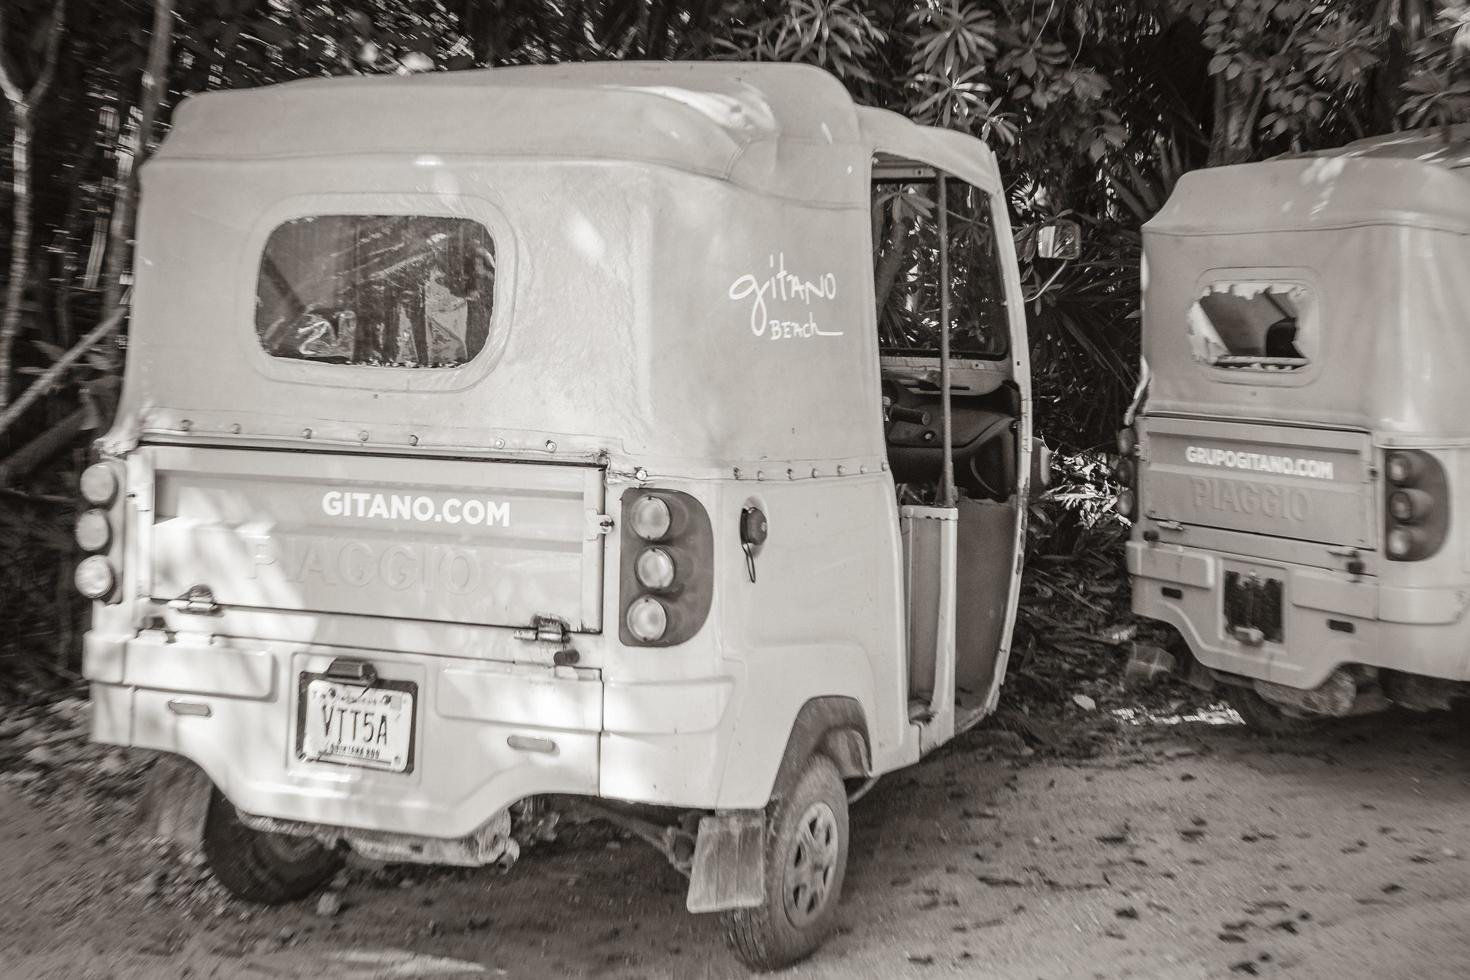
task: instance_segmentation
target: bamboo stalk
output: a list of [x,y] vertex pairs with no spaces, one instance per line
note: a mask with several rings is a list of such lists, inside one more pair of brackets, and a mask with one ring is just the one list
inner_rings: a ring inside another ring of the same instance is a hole
[[21,308],[30,271],[30,254],[32,231],[31,149],[35,111],[49,89],[57,67],[64,21],[65,0],[59,0],[48,31],[42,71],[29,89],[22,88],[4,53],[6,35],[3,12],[0,8],[0,88],[10,105],[13,123],[12,146],[12,182],[13,214],[10,262],[3,310],[0,314],[0,410],[9,404],[14,342],[21,329]]
[[37,400],[49,391],[60,379],[64,372],[84,356],[91,348],[100,343],[118,327],[129,311],[126,307],[120,307],[95,327],[46,370],[22,395],[0,413],[0,435],[4,435],[21,415]]
[[154,0],[154,15],[147,62],[142,76],[140,100],[142,115],[126,178],[121,184],[111,218],[104,274],[104,309],[117,305],[122,301],[122,278],[131,261],[132,242],[138,187],[139,168],[148,155],[167,82],[168,58],[172,35],[174,0]]

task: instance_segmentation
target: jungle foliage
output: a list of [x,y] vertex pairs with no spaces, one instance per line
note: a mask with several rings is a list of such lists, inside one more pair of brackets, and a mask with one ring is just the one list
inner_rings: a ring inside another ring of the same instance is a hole
[[[1470,4],[1458,0],[755,0],[5,0],[0,7],[0,135],[10,150],[0,167],[0,269],[7,269],[0,313],[0,592],[6,601],[4,648],[52,653],[24,658],[30,672],[73,670],[78,603],[70,595],[72,497],[88,441],[108,419],[124,360],[133,169],[165,130],[170,110],[191,93],[331,74],[426,71],[592,59],[750,59],[806,62],[832,71],[864,103],[891,107],[922,121],[967,131],[987,141],[1001,157],[1028,286],[1041,432],[1072,452],[1105,445],[1128,399],[1137,367],[1139,229],[1185,170],[1331,145],[1407,126],[1435,126],[1470,119]],[[1061,215],[1084,223],[1085,254],[1063,268],[1034,260],[1031,228]]]

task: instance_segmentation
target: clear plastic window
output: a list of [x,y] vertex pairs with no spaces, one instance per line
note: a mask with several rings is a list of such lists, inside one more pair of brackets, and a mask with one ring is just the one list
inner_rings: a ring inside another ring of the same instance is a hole
[[294,219],[271,232],[262,259],[257,288],[256,329],[262,346],[271,356],[324,363],[411,368],[452,368],[473,359],[485,346],[491,328],[496,259],[493,241],[484,226],[470,219],[447,217],[364,215],[329,215]]
[[884,354],[934,356],[939,350],[940,316],[940,248],[947,248],[950,285],[951,353],[959,357],[998,358],[1007,354],[1009,327],[1005,288],[987,192],[952,177],[945,179],[948,241],[940,242],[937,201],[939,181],[932,179],[879,179],[874,182],[872,212],[877,312],[881,347]]
[[1306,286],[1296,283],[1243,281],[1212,283],[1191,306],[1188,316],[1188,327],[1193,355],[1203,362],[1220,368],[1281,372],[1298,371],[1310,365],[1316,347],[1314,298]]

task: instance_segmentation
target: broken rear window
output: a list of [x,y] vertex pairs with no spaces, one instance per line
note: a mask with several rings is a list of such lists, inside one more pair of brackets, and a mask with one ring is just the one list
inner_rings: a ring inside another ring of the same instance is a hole
[[1316,350],[1314,298],[1306,286],[1298,283],[1246,282],[1219,282],[1211,284],[1189,309],[1188,324],[1192,350],[1196,359],[1221,368],[1276,372],[1298,371],[1310,364]]
[[290,220],[272,231],[262,257],[257,288],[256,329],[263,348],[274,357],[323,363],[410,368],[452,368],[471,360],[484,348],[490,332],[495,276],[495,248],[489,233],[478,221],[448,217],[365,215],[327,215]]

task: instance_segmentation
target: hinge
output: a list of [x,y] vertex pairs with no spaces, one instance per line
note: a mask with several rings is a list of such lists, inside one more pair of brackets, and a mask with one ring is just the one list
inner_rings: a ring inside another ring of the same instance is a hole
[[614,519],[609,515],[587,511],[587,529],[586,536],[588,540],[594,540],[600,536],[606,536],[614,530],[615,524]]
[[182,612],[192,614],[212,615],[220,612],[221,608],[216,601],[211,589],[204,585],[194,585],[180,596],[167,602],[170,608]]
[[516,629],[513,634],[515,639],[528,642],[541,642],[562,645],[570,641],[570,630],[565,622],[555,617],[538,615],[533,617],[531,626]]

